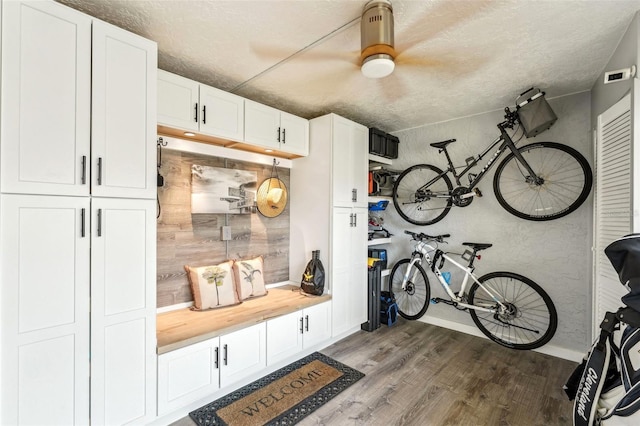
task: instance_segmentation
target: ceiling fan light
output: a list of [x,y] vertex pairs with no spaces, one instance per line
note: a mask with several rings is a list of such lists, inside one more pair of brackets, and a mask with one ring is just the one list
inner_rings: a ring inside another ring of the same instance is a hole
[[368,78],[381,78],[385,77],[389,75],[393,72],[395,65],[393,59],[388,55],[374,55],[365,59],[362,64],[361,71],[364,76]]

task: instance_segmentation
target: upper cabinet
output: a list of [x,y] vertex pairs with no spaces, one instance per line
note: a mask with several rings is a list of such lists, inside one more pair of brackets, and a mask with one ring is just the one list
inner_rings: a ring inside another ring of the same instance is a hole
[[[290,158],[309,155],[309,124],[307,120],[276,109],[162,70],[158,70],[158,110],[157,120],[159,133],[182,138],[186,136],[191,140],[261,153]],[[184,135],[190,132],[194,135]]]
[[100,196],[156,199],[156,139],[157,47],[156,43],[100,21],[93,21],[92,82],[92,196]]
[[337,207],[368,207],[368,194],[366,177],[368,173],[368,129],[364,126],[353,122],[337,115],[333,115],[331,137],[333,142],[332,161],[333,178],[332,183],[333,205]]
[[158,70],[158,111],[157,120],[159,125],[226,139],[234,141],[244,141],[244,99],[241,97],[162,70]]
[[266,148],[304,156],[308,155],[309,133],[309,127],[308,120],[289,114],[268,106],[255,102],[249,100],[245,100],[245,142]]
[[53,2],[28,2],[2,2],[2,69],[1,108],[2,115],[1,138],[1,192],[77,195],[89,195],[89,184],[91,89],[91,17],[61,6]]
[[110,196],[144,198],[155,198],[155,144],[157,48],[155,43],[52,2],[12,2],[3,2],[2,51],[2,73],[1,190],[7,193]]

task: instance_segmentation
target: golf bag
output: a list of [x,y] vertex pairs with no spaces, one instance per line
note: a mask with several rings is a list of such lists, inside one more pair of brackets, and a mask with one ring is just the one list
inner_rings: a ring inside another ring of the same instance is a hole
[[566,383],[564,388],[570,400],[574,400],[573,420],[574,426],[611,425],[640,425],[640,355],[640,234],[631,234],[613,242],[605,249],[605,253],[616,271],[621,282],[630,292],[620,299],[626,306],[622,307],[615,313],[607,312],[600,326],[601,332],[583,361],[575,370]]

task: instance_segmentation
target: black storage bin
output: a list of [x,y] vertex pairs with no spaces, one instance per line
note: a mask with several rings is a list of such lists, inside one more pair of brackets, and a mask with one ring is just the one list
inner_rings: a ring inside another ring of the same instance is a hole
[[368,318],[367,322],[361,324],[361,330],[372,332],[380,327],[380,310],[381,302],[380,298],[381,286],[381,267],[380,262],[375,262],[373,267],[368,268]]
[[387,133],[386,138],[385,148],[383,156],[387,158],[394,159],[398,158],[398,153],[399,137],[388,134]]
[[387,250],[385,249],[369,249],[368,252],[368,257],[373,258],[379,259],[378,264],[380,265],[381,269],[386,269],[387,267]]
[[374,128],[369,128],[369,153],[381,156],[383,156],[385,152],[386,138],[386,133],[378,129]]

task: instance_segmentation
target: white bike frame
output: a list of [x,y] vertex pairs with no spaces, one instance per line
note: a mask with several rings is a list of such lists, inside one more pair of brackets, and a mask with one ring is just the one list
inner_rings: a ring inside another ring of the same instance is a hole
[[495,313],[499,311],[494,308],[487,308],[469,304],[464,302],[461,296],[466,294],[466,289],[470,278],[476,283],[500,306],[501,310],[507,310],[506,306],[486,287],[472,274],[474,268],[462,265],[446,254],[442,254],[443,257],[465,273],[458,296],[451,290],[450,285],[444,278],[440,269],[432,262],[429,252],[433,252],[437,249],[423,241],[418,241],[416,245],[409,264],[403,278],[402,287],[404,291],[411,276],[411,281],[415,281],[415,276],[420,271],[412,266],[417,263],[421,265],[423,257],[429,266],[435,274],[443,288],[449,296],[451,300],[456,302],[458,306],[488,313]]

